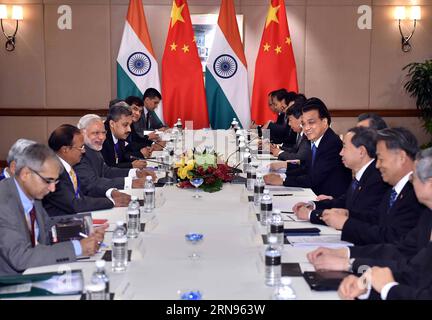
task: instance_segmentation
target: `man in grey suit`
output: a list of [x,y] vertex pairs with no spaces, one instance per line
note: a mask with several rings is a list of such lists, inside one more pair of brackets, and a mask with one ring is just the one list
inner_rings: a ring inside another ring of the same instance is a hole
[[97,229],[94,234],[80,241],[68,241],[55,244],[51,244],[49,232],[52,225],[49,218],[40,201],[49,193],[54,191],[61,169],[61,165],[57,157],[52,150],[41,144],[33,144],[25,149],[23,153],[17,156],[15,176],[4,180],[0,184],[0,275],[11,275],[21,273],[28,268],[75,261],[78,256],[90,256],[95,254],[99,247],[98,242],[103,241],[106,225],[102,228]]
[[106,130],[103,121],[99,116],[93,114],[89,114],[84,116],[79,120],[78,127],[82,132],[84,136],[85,148],[85,153],[80,162],[74,168],[81,182],[82,191],[85,195],[95,197],[111,197],[113,191],[117,189],[144,188],[145,177],[149,175],[156,179],[156,175],[152,171],[134,169],[110,167],[106,164],[100,151],[106,138]]

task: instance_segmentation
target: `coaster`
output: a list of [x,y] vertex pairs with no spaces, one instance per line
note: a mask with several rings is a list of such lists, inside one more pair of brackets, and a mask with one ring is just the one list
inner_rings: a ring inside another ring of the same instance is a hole
[[[114,293],[111,293],[109,294],[110,296],[108,300],[114,300]],[[86,300],[86,294],[82,294],[80,300]]]
[[[264,244],[268,244],[267,239],[267,235],[262,235],[263,243]],[[290,244],[286,237],[284,237],[284,244]]]
[[281,264],[282,270],[281,275],[284,276],[297,277],[301,277],[303,276],[299,263],[283,263]]

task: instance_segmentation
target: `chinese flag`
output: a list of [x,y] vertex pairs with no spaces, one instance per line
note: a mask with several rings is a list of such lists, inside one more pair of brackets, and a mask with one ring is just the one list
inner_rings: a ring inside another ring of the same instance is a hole
[[276,120],[276,115],[272,113],[268,106],[268,94],[272,91],[279,89],[284,88],[290,91],[298,92],[298,86],[295,61],[293,53],[292,44],[287,19],[285,5],[283,0],[271,0],[267,15],[261,42],[256,61],[252,100],[251,118],[258,124],[263,124],[269,120]]
[[182,122],[189,121],[193,121],[193,129],[208,128],[208,113],[205,94],[202,67],[196,45],[188,7],[186,0],[174,0],[173,3],[168,33],[164,52],[162,60],[162,93],[164,104],[164,117],[165,121],[169,126],[173,126],[177,119],[181,118]]

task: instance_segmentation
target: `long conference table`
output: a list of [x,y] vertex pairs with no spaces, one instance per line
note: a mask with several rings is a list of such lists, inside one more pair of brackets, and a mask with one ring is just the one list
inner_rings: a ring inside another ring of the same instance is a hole
[[[214,193],[201,192],[202,197],[198,200],[192,197],[194,190],[188,189],[181,189],[174,185],[156,189],[156,209],[151,213],[142,212],[141,218],[146,227],[136,239],[129,239],[129,249],[133,251],[125,273],[112,273],[110,262],[107,262],[107,271],[110,278],[110,287],[115,299],[148,299],[175,300],[180,298],[180,293],[190,290],[200,290],[203,299],[220,300],[266,300],[271,299],[275,289],[264,285],[264,251],[266,246],[263,242],[262,235],[266,233],[266,228],[260,225],[256,216],[258,209],[247,199],[250,194],[243,185],[226,183],[221,191]],[[94,261],[101,258],[109,246],[116,221],[125,220],[127,208],[114,208],[112,209],[92,212],[93,219],[107,219],[110,225],[104,240],[108,247],[102,248],[98,254],[90,258],[65,265],[57,265],[28,269],[25,274],[82,269],[85,283],[89,283],[95,267]],[[187,150],[195,147],[199,150],[206,146],[211,146],[222,156],[226,157],[236,150],[235,136],[232,131],[189,130],[185,132],[176,145],[177,150]],[[313,266],[307,261],[306,254],[314,247],[296,247],[284,244],[282,255],[282,263],[298,263],[303,271],[314,271]],[[292,287],[298,299],[338,299],[337,292],[317,292],[311,290],[303,277],[292,277]],[[296,202],[316,199],[311,189],[291,188],[289,192],[290,196],[273,198],[273,208],[290,209]],[[203,233],[204,239],[200,245],[193,245],[186,242],[184,235],[191,232]],[[309,222],[292,221],[284,221],[284,228],[297,228],[312,227]],[[330,235],[340,235],[340,232],[325,226],[313,226],[321,229],[321,236]],[[132,189],[123,191],[143,199],[143,189]],[[82,296],[52,296],[50,299],[78,299]],[[198,252],[200,259],[190,259],[191,252]],[[260,157],[259,164],[264,167],[269,162]],[[229,163],[235,164],[237,158],[233,156]],[[275,189],[270,193],[281,193],[281,189]]]

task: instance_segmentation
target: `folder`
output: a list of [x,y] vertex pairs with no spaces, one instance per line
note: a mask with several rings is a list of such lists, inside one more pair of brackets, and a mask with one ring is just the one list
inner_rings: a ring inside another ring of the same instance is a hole
[[44,273],[25,275],[0,276],[0,298],[28,297],[47,296],[78,295],[83,293],[84,282],[83,277],[82,270],[73,270],[69,271]]

